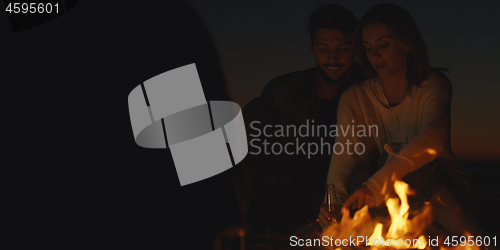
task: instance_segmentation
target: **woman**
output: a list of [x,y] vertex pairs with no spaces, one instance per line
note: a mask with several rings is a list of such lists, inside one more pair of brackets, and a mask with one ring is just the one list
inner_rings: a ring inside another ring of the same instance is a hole
[[[359,22],[354,38],[357,49],[357,57],[363,69],[364,74],[371,79],[354,85],[344,92],[340,100],[338,111],[338,129],[342,131],[349,126],[356,132],[343,134],[336,138],[336,144],[349,145],[358,145],[358,152],[364,150],[361,154],[345,152],[341,154],[333,153],[327,182],[335,185],[338,201],[346,207],[361,208],[366,205],[373,207],[381,205],[392,193],[394,180],[403,180],[416,190],[420,201],[447,200],[448,210],[437,211],[436,205],[436,212],[447,214],[458,207],[463,208],[452,191],[464,192],[461,188],[468,185],[465,175],[458,170],[455,164],[455,158],[450,149],[450,112],[452,88],[446,76],[436,69],[431,68],[425,45],[414,21],[405,9],[393,4],[381,4],[370,9]],[[435,221],[450,231],[462,234],[466,229],[473,235],[480,232],[470,214],[463,209],[461,213],[455,215],[466,219],[451,225],[441,216],[441,221]],[[320,224],[325,228],[328,224],[328,213],[324,204],[320,213]],[[384,152],[388,153],[388,158],[383,157]],[[445,183],[446,178],[454,181]]]

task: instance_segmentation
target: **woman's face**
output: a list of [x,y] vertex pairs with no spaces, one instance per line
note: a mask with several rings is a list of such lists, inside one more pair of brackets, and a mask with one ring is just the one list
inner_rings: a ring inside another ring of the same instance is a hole
[[393,39],[386,24],[375,23],[364,26],[362,29],[363,44],[366,52],[367,57],[373,67],[377,72],[378,76],[382,78],[388,78],[394,76],[406,77],[406,67],[407,51],[400,43]]

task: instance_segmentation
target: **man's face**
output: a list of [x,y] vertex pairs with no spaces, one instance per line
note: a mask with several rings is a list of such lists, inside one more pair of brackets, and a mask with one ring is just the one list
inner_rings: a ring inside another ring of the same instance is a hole
[[310,52],[314,55],[316,63],[320,70],[325,81],[329,84],[339,84],[343,82],[350,72],[354,61],[354,47],[351,40],[351,35],[344,35],[338,30],[322,29],[318,29],[315,37],[313,41],[310,41]]

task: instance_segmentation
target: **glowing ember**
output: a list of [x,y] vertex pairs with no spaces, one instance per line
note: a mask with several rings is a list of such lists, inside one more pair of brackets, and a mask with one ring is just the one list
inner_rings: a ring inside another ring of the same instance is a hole
[[427,149],[427,152],[431,155],[437,155],[437,154],[436,150],[432,149]]

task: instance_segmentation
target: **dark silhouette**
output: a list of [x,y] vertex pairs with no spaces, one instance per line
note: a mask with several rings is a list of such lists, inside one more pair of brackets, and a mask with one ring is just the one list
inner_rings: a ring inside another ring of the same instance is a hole
[[7,209],[10,219],[5,226],[8,232],[7,238],[14,240],[20,245],[79,247],[90,246],[145,248],[209,249],[213,247],[216,232],[238,219],[236,199],[229,171],[200,182],[181,187],[168,149],[149,149],[138,147],[134,141],[129,115],[127,99],[131,90],[150,78],[172,69],[192,63],[196,64],[207,100],[229,100],[215,47],[207,30],[193,8],[185,2],[148,2],[121,1],[116,4],[100,1],[81,1],[70,11],[59,17],[39,25],[14,33],[6,22],[0,22],[2,53],[0,78],[2,83],[5,103],[3,142],[8,148],[3,166],[8,168]]

